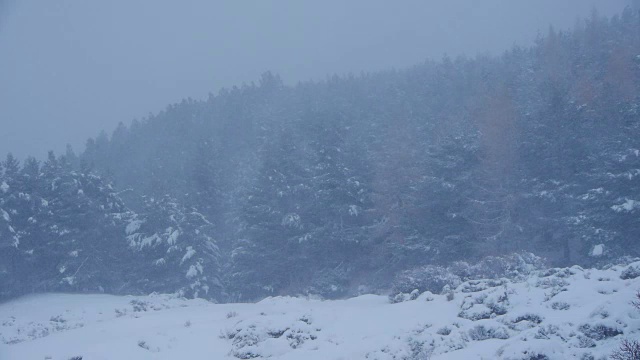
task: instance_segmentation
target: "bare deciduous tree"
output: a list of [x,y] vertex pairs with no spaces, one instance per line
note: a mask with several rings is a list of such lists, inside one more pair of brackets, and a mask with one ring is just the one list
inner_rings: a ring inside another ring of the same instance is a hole
[[640,342],[634,340],[630,340],[626,339],[621,342],[619,349],[612,354],[610,358],[614,360],[640,360]]

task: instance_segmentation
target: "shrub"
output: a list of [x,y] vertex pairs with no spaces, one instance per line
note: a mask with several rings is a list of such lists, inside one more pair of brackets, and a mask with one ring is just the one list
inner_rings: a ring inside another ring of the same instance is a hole
[[461,283],[461,279],[457,276],[451,273],[444,267],[432,265],[428,265],[400,273],[393,282],[392,289],[392,294],[406,293],[410,293],[417,289],[420,294],[426,291],[434,293],[441,293],[442,289],[447,285],[452,288],[456,287]]
[[638,277],[640,277],[640,267],[630,266],[623,270],[620,276],[621,279],[624,280],[634,279]]
[[334,299],[343,297],[348,294],[349,288],[349,283],[351,274],[345,269],[341,268],[334,269],[327,269],[316,272],[311,280],[310,285],[301,290],[304,295],[316,295],[326,299]]
[[[427,265],[404,271],[398,274],[393,281],[390,299],[393,303],[408,300],[403,296],[397,294],[408,294],[416,290],[420,293],[427,291],[435,293],[443,293],[445,287],[455,290],[463,281],[474,280],[508,278],[512,279],[527,275],[534,271],[542,269],[544,265],[543,259],[529,253],[522,253],[498,257],[492,256],[484,258],[476,264],[472,265],[466,262],[455,262],[449,267],[433,265]],[[489,287],[502,285],[499,279],[495,283],[485,282],[479,284],[485,288],[469,289],[469,291],[481,291]]]
[[228,319],[238,316],[238,313],[234,311],[231,311],[226,314],[226,318]]
[[482,259],[477,263],[473,265],[463,262],[456,262],[449,268],[452,273],[460,277],[464,280],[508,278],[512,279],[520,276],[527,275],[534,271],[544,269],[544,263],[543,259],[531,253],[518,253],[504,256],[489,256]]
[[130,301],[130,305],[132,306],[134,312],[145,312],[148,310],[149,304],[148,302],[140,300],[135,299]]
[[566,310],[570,309],[570,304],[569,304],[565,302],[555,302],[551,304],[551,308],[555,310]]
[[640,310],[640,293],[639,291],[636,295],[636,300],[632,301],[631,303],[636,309]]
[[640,360],[640,342],[633,340],[624,339],[621,343],[618,350],[615,351],[610,357],[611,359],[616,360]]
[[503,328],[488,328],[482,325],[478,325],[473,328],[469,330],[469,336],[472,340],[479,341],[491,339],[508,339],[509,335],[507,331]]
[[524,360],[549,360],[549,358],[547,355],[538,353],[534,353],[536,354],[531,354]]
[[584,324],[579,327],[579,330],[586,336],[594,340],[598,340],[598,341],[617,336],[623,334],[623,332],[616,328],[614,328],[601,324],[592,325],[588,324]]
[[454,299],[454,292],[452,291],[448,291],[450,292],[447,292],[446,296],[446,300],[449,301],[455,300]]
[[597,345],[594,340],[590,338],[583,335],[578,335],[577,337],[578,343],[578,347],[581,348],[593,348],[597,346]]
[[516,317],[513,323],[517,323],[523,321],[528,321],[536,324],[540,324],[543,320],[539,315],[530,313],[528,313]]

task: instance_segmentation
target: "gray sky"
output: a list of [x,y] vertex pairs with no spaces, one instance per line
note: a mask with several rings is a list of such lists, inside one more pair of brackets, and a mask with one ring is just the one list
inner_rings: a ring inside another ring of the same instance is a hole
[[619,12],[630,0],[326,0],[320,1],[276,0],[0,0],[0,156],[10,151],[22,158],[28,154],[43,158],[49,148],[60,152],[68,142],[81,151],[86,139],[104,129],[110,133],[120,121],[127,123],[187,97],[202,98],[209,92],[255,80],[266,70],[279,73],[287,83],[320,78],[328,74],[403,67],[431,58],[438,59],[445,53],[454,56],[459,54],[498,53],[514,44],[529,45],[539,30],[546,31],[550,23],[559,28],[571,28],[579,17],[587,17],[593,8],[606,15]]

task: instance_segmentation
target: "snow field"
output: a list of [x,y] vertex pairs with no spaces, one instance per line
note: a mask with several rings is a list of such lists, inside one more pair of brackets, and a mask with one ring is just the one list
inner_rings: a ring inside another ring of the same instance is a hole
[[185,300],[172,295],[128,296],[46,294],[21,298],[0,306],[0,359],[67,360],[80,355],[85,359],[249,359],[253,358],[326,360],[333,359],[409,360],[414,359],[604,359],[615,350],[622,339],[640,339],[640,312],[630,304],[640,287],[640,262],[603,270],[594,270],[577,267],[540,271],[518,281],[503,279],[466,281],[448,294],[424,293],[412,299],[392,305],[386,296],[366,295],[345,300],[329,301],[288,297],[269,298],[255,304],[215,304],[200,300]]

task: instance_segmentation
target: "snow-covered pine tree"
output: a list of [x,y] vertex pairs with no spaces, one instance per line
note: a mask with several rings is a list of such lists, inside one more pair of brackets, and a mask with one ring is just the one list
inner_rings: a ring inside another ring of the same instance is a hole
[[220,281],[220,253],[214,237],[214,226],[203,215],[194,209],[181,206],[173,197],[166,196],[160,199],[146,198],[143,212],[130,218],[126,230],[129,247],[140,255],[137,263],[132,264],[126,277],[131,282],[134,289],[148,293],[152,292],[175,293],[187,297],[199,297],[217,300],[222,296],[222,285]]
[[309,260],[302,250],[313,229],[311,219],[303,217],[313,205],[313,193],[309,183],[311,173],[303,144],[296,141],[296,134],[289,130],[285,130],[267,144],[261,155],[262,165],[254,185],[247,197],[242,215],[244,229],[238,236],[232,252],[231,267],[227,280],[228,285],[233,297],[240,300],[247,300],[280,293],[286,288],[299,286],[302,278],[308,276],[307,266]]

